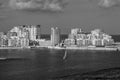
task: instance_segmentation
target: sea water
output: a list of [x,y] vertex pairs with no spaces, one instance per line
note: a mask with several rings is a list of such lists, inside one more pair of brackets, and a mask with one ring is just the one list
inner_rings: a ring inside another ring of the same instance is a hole
[[112,68],[116,67],[120,67],[120,52],[118,51],[94,51],[76,50],[68,50],[66,56],[67,57],[63,59],[64,56],[66,52],[64,51],[66,50],[60,50],[42,49],[24,49],[22,50],[0,50],[0,54],[4,54],[4,58],[5,56],[9,59],[4,60],[0,60],[0,80],[36,80],[49,79],[57,77],[65,76],[74,74],[81,73],[81,74],[87,72],[94,71],[102,69]]

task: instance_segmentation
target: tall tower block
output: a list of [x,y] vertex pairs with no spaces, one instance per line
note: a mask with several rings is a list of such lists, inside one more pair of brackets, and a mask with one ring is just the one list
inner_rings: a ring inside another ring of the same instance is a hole
[[29,28],[30,40],[34,40],[32,41],[36,40],[37,30],[36,26],[34,26],[30,25]]
[[51,40],[52,46],[55,46],[59,44],[60,42],[60,29],[57,27],[53,28],[51,28]]
[[36,38],[39,39],[40,39],[41,33],[41,25],[37,25],[36,28],[37,26],[37,34]]

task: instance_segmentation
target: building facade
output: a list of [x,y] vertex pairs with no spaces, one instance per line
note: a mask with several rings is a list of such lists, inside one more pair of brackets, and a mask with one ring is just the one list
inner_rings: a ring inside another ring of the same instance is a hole
[[51,40],[52,46],[55,46],[59,44],[60,42],[60,29],[57,27],[53,28],[51,28]]
[[[17,47],[28,47],[29,45],[29,41],[36,41],[37,40],[36,35],[37,37],[37,27],[35,26],[27,25],[24,25],[20,26],[16,26],[14,27],[9,31],[8,32],[6,36],[7,36],[8,45],[6,46]],[[2,45],[4,41],[5,44],[5,39],[3,38],[0,39],[2,41]]]
[[90,32],[92,33],[87,33],[87,34],[83,32],[82,31],[81,29],[77,28],[73,29],[72,29],[70,34],[69,35],[68,39],[65,40],[64,43],[66,46],[76,45],[80,47],[81,45],[81,47],[84,46],[109,46],[113,44],[114,43],[114,39],[113,41],[112,36],[108,35],[109,34],[103,33],[101,30],[97,29],[94,30]]

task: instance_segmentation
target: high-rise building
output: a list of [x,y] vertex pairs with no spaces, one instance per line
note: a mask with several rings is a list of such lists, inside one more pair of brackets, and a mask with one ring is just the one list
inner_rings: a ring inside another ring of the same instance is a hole
[[28,47],[29,45],[29,40],[25,38],[21,38],[20,41],[21,47]]
[[77,39],[77,44],[79,47],[84,46],[83,40],[84,41],[83,39]]
[[0,46],[4,45],[3,44],[3,37],[4,33],[2,32],[0,32]]
[[53,28],[51,28],[51,40],[52,46],[58,45],[60,42],[60,29],[57,27]]
[[4,34],[2,38],[1,43],[2,43],[1,46],[8,46],[8,40],[6,35]]
[[[71,33],[69,35],[68,39],[66,39],[64,43],[65,43],[66,46],[68,46],[68,44],[72,46],[72,45],[83,46],[91,46],[89,45],[96,46],[108,46],[113,44],[114,42],[115,41],[111,38],[113,37],[103,32],[99,29],[94,29],[96,30],[90,31],[92,32],[88,34],[87,32],[87,34],[83,32],[82,31],[81,29],[77,28],[74,29],[71,29]],[[73,41],[74,40],[76,41]]]
[[78,34],[80,30],[78,29],[80,28],[74,28],[76,29],[71,29],[71,34],[74,35]]
[[30,26],[29,29],[29,36],[30,40],[35,41],[36,40],[37,30],[36,26]]
[[41,25],[37,25],[36,28],[37,26],[37,33],[36,38],[39,39],[40,39],[41,35],[40,37],[41,33]]

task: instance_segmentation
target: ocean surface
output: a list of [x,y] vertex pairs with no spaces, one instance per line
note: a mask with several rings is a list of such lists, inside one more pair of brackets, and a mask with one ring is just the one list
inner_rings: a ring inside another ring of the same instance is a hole
[[80,74],[88,72],[95,71],[103,69],[113,68],[120,67],[120,52],[118,51],[94,51],[76,50],[68,50],[67,53],[66,57],[64,59],[65,54],[65,50],[61,50],[43,49],[23,49],[19,50],[0,50],[0,57],[5,57],[8,59],[4,60],[0,60],[0,80],[42,80],[46,79],[46,80],[50,79],[59,78],[59,77],[71,75],[76,74]]

